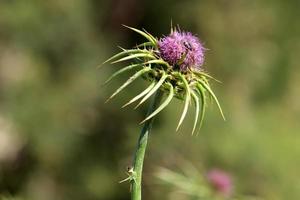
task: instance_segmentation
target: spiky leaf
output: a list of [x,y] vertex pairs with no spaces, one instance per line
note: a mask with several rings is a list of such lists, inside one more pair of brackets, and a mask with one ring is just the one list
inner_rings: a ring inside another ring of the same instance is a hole
[[149,34],[144,32],[144,31],[139,30],[135,28],[130,27],[125,25],[122,25],[125,27],[134,31],[138,33],[144,37],[155,46],[157,45],[157,42],[155,38]]
[[143,67],[143,64],[133,64],[128,66],[127,66],[119,70],[112,75],[106,80],[104,84],[106,84],[112,80],[112,79],[121,74],[131,70],[132,69],[139,67]]
[[135,109],[148,99],[149,97],[157,91],[164,82],[168,76],[169,75],[164,74],[166,73],[164,71],[160,79],[157,83],[150,91],[139,103],[135,108]]
[[142,123],[143,123],[148,120],[155,116],[156,115],[160,112],[170,103],[173,98],[174,94],[174,90],[172,84],[168,84],[169,86],[169,94],[165,101],[154,111],[141,122]]
[[191,91],[191,95],[194,101],[195,105],[195,110],[196,108],[195,113],[195,118],[193,127],[192,132],[192,136],[196,128],[199,116],[200,108],[199,99],[197,95],[196,95],[194,91]]
[[121,107],[123,108],[131,104],[132,103],[133,103],[144,96],[155,86],[155,82],[152,82],[148,87],[139,94],[133,98],[128,102]]
[[151,70],[151,68],[147,67],[148,68],[143,68],[143,69],[137,72],[132,76],[120,87],[108,98],[106,102],[113,98],[116,95],[120,92],[131,83],[139,77],[145,73]]
[[186,92],[185,96],[184,109],[183,109],[181,117],[177,126],[176,130],[177,132],[182,123],[187,113],[189,104],[190,102],[191,94],[189,85],[186,79],[183,75],[179,73],[179,76],[183,82],[183,86],[184,86]]
[[105,61],[105,62],[102,63],[104,64],[110,62],[119,58],[125,56],[136,53],[143,53],[147,52],[145,50],[137,49],[133,49],[125,50],[127,49],[122,49],[123,51],[119,53],[118,53]]
[[196,91],[199,95],[201,98],[201,113],[200,120],[199,131],[202,126],[205,114],[206,108],[206,101],[205,90],[202,86],[201,84],[197,84],[196,87]]
[[206,84],[203,80],[199,79],[198,81],[209,93],[213,98],[216,103],[223,118],[225,121],[225,117],[223,113],[222,109],[218,100],[216,96],[209,86],[209,85]]
[[128,60],[138,58],[146,58],[155,59],[155,56],[154,56],[148,52],[149,53],[138,53],[132,54],[128,56],[122,58],[113,62],[112,63],[112,64]]

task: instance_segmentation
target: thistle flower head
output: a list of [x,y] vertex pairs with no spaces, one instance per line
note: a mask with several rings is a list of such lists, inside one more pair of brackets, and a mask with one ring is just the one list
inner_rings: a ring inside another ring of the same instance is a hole
[[171,32],[168,36],[161,38],[158,43],[159,51],[161,58],[173,66],[179,66],[180,70],[184,72],[189,68],[193,68],[199,70],[203,64],[204,60],[204,48],[197,37],[192,34],[193,33],[180,31],[175,30]]
[[128,80],[115,91],[108,100],[115,96],[130,84],[140,77],[150,82],[149,86],[123,106],[124,107],[139,100],[137,107],[146,101],[158,90],[162,90],[167,96],[161,105],[152,113],[145,118],[142,122],[149,120],[165,108],[171,101],[175,97],[184,101],[184,107],[176,130],[178,130],[186,116],[190,104],[194,101],[195,109],[195,119],[192,132],[193,134],[197,126],[200,128],[204,118],[205,110],[207,103],[207,97],[210,96],[217,104],[223,118],[224,116],[217,98],[211,88],[209,83],[209,79],[216,80],[206,73],[202,67],[204,60],[204,48],[197,37],[188,32],[171,30],[171,35],[158,39],[147,32],[130,27],[124,26],[143,36],[147,41],[130,49],[125,49],[121,48],[122,51],[109,59],[105,62],[118,63],[131,61],[131,63],[113,74],[106,82],[107,83],[115,77],[127,71],[136,71]]
[[231,178],[229,174],[221,170],[217,169],[212,169],[214,170],[209,171],[207,175],[207,178],[209,182],[214,188],[217,192],[226,197],[230,196],[232,193],[233,186]]

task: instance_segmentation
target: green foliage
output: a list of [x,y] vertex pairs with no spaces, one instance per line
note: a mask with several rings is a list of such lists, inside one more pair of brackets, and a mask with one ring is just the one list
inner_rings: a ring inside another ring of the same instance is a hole
[[[235,176],[235,193],[261,197],[268,200],[300,199],[299,174],[300,159],[299,124],[300,108],[299,77],[300,49],[299,2],[294,0],[234,1],[167,1],[151,0],[130,4],[126,1],[73,1],[1,0],[0,5],[0,120],[0,138],[2,143],[6,142],[6,149],[0,148],[0,194],[8,198],[35,200],[87,199],[124,200],[129,191],[128,185],[117,183],[124,177],[123,173],[129,163],[139,128],[135,126],[144,116],[144,107],[137,111],[115,108],[135,96],[142,86],[148,87],[148,83],[138,80],[122,93],[122,97],[114,99],[115,103],[102,104],[112,91],[100,85],[123,63],[97,70],[96,66],[115,53],[114,45],[121,44],[125,47],[133,47],[138,39],[145,43],[144,38],[123,28],[120,23],[136,27],[143,27],[154,35],[168,34],[171,18],[174,25],[179,24],[185,29],[198,34],[207,49],[205,68],[223,84],[212,85],[222,105],[226,118],[226,122],[221,121],[218,112],[206,112],[205,121],[197,137],[186,134],[170,134],[180,115],[182,102],[172,100],[155,122],[154,134],[149,143],[151,152],[147,153],[144,184],[145,199],[167,199],[168,191],[153,178],[154,166],[170,167],[184,164],[181,158],[201,165],[203,171],[213,167],[224,168]],[[189,111],[179,133],[190,133],[195,123],[195,114]],[[118,87],[128,75],[126,71],[111,83],[111,87]],[[138,46],[142,50],[152,42]],[[17,139],[7,139],[9,135],[17,135]],[[214,109],[215,106],[207,106],[207,110]],[[209,99],[205,99],[206,104],[210,103]]]

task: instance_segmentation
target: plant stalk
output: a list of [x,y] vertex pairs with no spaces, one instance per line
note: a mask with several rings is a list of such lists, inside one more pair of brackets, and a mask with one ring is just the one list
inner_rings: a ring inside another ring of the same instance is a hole
[[[142,188],[142,174],[144,158],[147,145],[147,142],[154,118],[154,117],[146,121],[141,131],[138,142],[134,157],[133,166],[133,170],[135,174],[135,178],[134,182],[132,179],[131,184],[131,200],[141,200],[142,196],[141,192]],[[161,101],[163,95],[162,91],[158,90],[155,94],[155,95],[148,109],[147,116],[149,116],[158,106]]]

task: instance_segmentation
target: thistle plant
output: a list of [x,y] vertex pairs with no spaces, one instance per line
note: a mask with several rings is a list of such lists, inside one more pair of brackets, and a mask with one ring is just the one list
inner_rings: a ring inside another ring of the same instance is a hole
[[215,101],[223,118],[225,119],[220,105],[216,96],[210,86],[209,80],[216,80],[203,69],[205,49],[197,37],[191,33],[182,31],[178,28],[171,28],[171,33],[167,36],[158,39],[146,31],[124,26],[146,38],[145,42],[137,45],[133,48],[129,49],[120,48],[121,52],[113,56],[104,63],[110,62],[112,64],[127,62],[129,64],[113,74],[105,83],[109,82],[114,78],[125,72],[133,71],[133,75],[112,94],[107,101],[113,98],[129,85],[140,77],[149,82],[149,84],[145,89],[122,106],[125,107],[138,101],[136,108],[143,104],[152,96],[154,96],[148,110],[146,117],[140,124],[144,124],[139,139],[133,162],[133,167],[128,170],[128,178],[124,180],[130,180],[131,186],[132,200],[141,200],[141,186],[143,162],[149,134],[154,117],[170,104],[173,98],[183,101],[183,109],[176,128],[176,132],[180,128],[188,112],[189,107],[193,102],[195,109],[195,118],[191,132],[194,134],[197,128],[199,130],[203,122],[208,96]]
[[206,173],[203,173],[190,163],[187,162],[182,168],[181,166],[181,172],[173,171],[165,168],[159,167],[155,174],[157,178],[161,180],[162,183],[166,184],[175,188],[174,192],[184,194],[192,198],[189,199],[217,200],[234,199],[238,196],[241,196],[237,199],[249,199],[237,193],[234,190],[234,185],[231,174],[219,169],[214,169],[210,170]]

